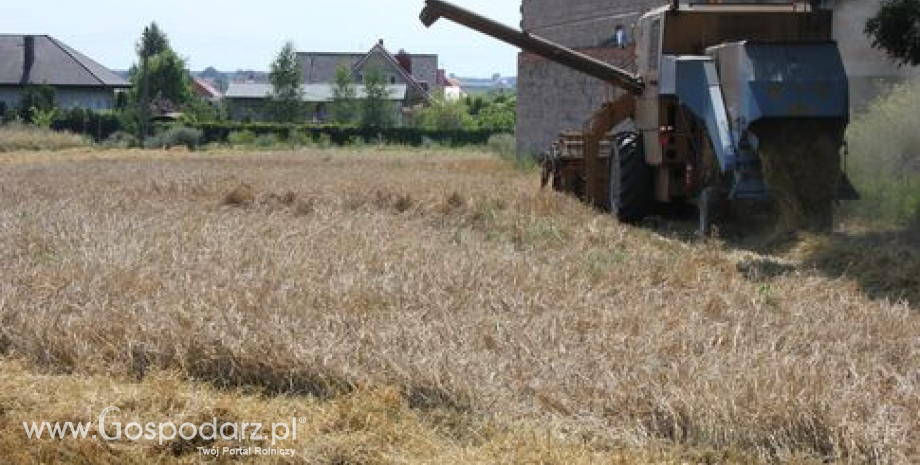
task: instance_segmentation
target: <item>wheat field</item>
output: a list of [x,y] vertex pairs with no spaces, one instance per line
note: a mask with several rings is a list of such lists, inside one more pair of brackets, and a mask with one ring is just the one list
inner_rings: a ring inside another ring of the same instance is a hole
[[[907,463],[920,461],[920,326],[916,248],[896,239],[847,236],[809,237],[767,256],[718,240],[686,241],[650,229],[626,226],[563,195],[538,190],[539,177],[483,152],[369,147],[257,153],[90,152],[0,155],[0,454],[19,462],[198,462],[195,440],[168,444],[27,440],[23,421],[87,421],[108,405],[119,405],[127,416],[273,417],[293,410],[309,418],[307,432],[291,443],[299,456],[273,461],[322,464],[457,463]],[[858,267],[876,266],[870,281]]]

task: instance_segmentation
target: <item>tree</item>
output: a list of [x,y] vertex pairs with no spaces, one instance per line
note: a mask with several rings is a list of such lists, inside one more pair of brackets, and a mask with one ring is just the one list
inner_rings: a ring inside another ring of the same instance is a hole
[[516,124],[516,98],[500,95],[490,103],[483,106],[478,115],[475,116],[476,126],[480,129],[485,129],[502,131],[507,132],[514,132]]
[[379,68],[371,67],[365,71],[365,77],[364,81],[365,91],[365,96],[362,107],[361,124],[365,127],[380,128],[391,127],[394,123],[393,107],[389,90],[386,79],[383,72]]
[[430,106],[424,109],[419,118],[419,126],[425,129],[434,130],[461,130],[474,128],[475,122],[473,118],[470,114],[467,105],[461,101],[449,101],[442,93],[435,96]]
[[148,81],[151,96],[156,100],[162,101],[172,108],[177,109],[191,103],[195,96],[192,90],[190,77],[186,69],[186,62],[171,49],[167,49],[149,58],[148,63],[149,74]]
[[55,110],[56,106],[56,92],[54,88],[48,85],[29,85],[24,88],[20,101],[18,109],[19,117],[24,121],[30,123],[35,123],[35,117]]
[[303,120],[304,111],[302,82],[303,78],[302,69],[293,43],[289,41],[282,48],[271,65],[269,77],[273,87],[273,93],[270,99],[270,110],[276,121],[283,122],[299,122]]
[[164,106],[174,109],[178,109],[192,101],[194,97],[185,62],[171,48],[166,35],[155,22],[145,28],[136,46],[139,62],[130,68],[129,77],[132,84],[129,100],[137,109],[140,125],[139,129],[142,140],[149,132],[150,109],[152,98]]
[[874,47],[883,50],[902,65],[910,65],[915,66],[920,64],[920,0],[885,0],[876,15],[868,20],[864,31],[871,39]]
[[335,84],[333,91],[333,98],[331,110],[333,121],[343,124],[350,124],[359,121],[359,108],[357,102],[357,91],[351,69],[347,64],[343,63],[337,67],[334,78]]

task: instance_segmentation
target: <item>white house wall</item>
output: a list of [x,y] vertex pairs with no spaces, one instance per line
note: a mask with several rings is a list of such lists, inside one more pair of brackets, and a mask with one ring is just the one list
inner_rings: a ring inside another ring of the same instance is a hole
[[[56,104],[59,108],[66,109],[79,108],[99,111],[100,110],[110,110],[115,108],[115,99],[113,91],[105,89],[80,89],[58,88],[55,91]],[[0,88],[0,102],[4,102],[7,108],[13,108],[18,107],[21,97],[21,90],[16,88]]]

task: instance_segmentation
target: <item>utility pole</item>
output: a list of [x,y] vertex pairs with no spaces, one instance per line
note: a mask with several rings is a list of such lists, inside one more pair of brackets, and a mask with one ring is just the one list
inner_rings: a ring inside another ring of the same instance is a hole
[[140,108],[140,134],[139,141],[143,147],[149,134],[150,114],[149,79],[149,59],[151,43],[147,40],[151,33],[150,28],[146,27],[143,36],[141,40],[140,51],[142,62],[142,66]]

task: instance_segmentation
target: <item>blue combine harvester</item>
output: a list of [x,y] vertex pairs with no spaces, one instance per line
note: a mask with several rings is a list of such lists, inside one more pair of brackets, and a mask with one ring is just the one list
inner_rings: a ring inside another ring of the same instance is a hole
[[831,229],[835,202],[857,196],[843,172],[841,156],[849,113],[848,81],[837,46],[832,39],[832,13],[809,3],[762,3],[674,4],[647,12],[636,24],[636,72],[624,70],[531,34],[516,30],[441,0],[428,0],[420,18],[428,27],[443,17],[609,83],[620,91],[618,98],[606,104],[588,119],[584,131],[563,135],[544,158],[544,180],[612,213],[624,221],[638,221],[650,214],[655,205],[693,201],[699,206],[701,231],[708,231],[718,210],[745,203],[775,207],[790,228]]

